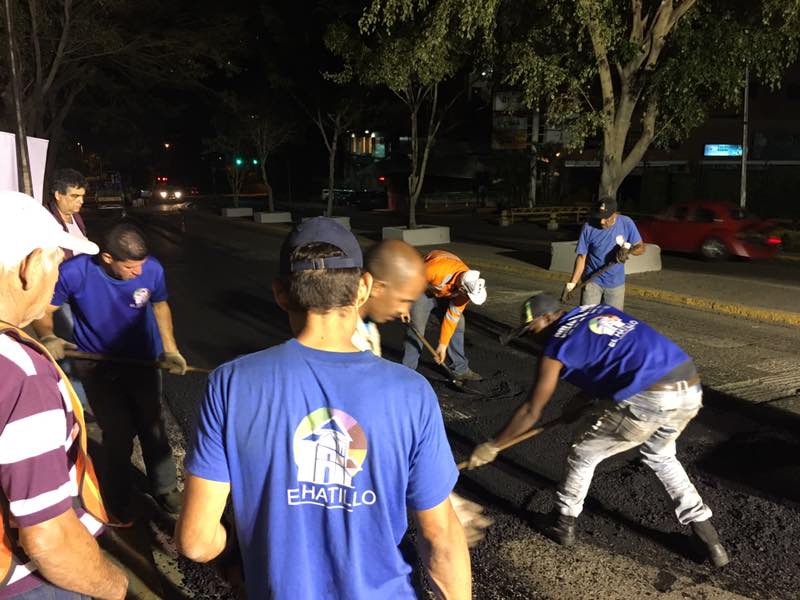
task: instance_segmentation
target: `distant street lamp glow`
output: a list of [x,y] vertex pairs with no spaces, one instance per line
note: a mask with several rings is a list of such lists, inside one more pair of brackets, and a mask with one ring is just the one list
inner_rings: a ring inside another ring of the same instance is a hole
[[165,149],[169,150],[171,148],[171,144],[167,142],[166,141],[163,145]]

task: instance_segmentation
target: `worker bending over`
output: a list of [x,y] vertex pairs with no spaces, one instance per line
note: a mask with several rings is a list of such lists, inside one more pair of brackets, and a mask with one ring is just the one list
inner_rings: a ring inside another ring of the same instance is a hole
[[[411,322],[420,333],[424,334],[430,313],[435,310],[442,321],[435,359],[440,364],[449,362],[448,366],[458,380],[480,380],[481,376],[469,368],[464,347],[465,319],[463,313],[470,301],[479,306],[485,302],[487,295],[484,279],[480,278],[480,272],[469,268],[462,260],[452,253],[441,250],[436,250],[427,254],[424,259],[427,290],[412,304],[410,318]],[[417,368],[422,347],[421,342],[412,331],[407,331],[404,344],[403,364],[413,369]]]
[[587,305],[565,312],[554,297],[542,293],[527,300],[522,307],[522,323],[515,335],[532,332],[544,346],[537,380],[530,396],[496,437],[476,447],[470,459],[470,469],[493,461],[501,446],[532,428],[540,419],[543,410],[552,397],[560,377],[580,388],[586,396],[605,398],[606,407],[599,419],[585,428],[569,452],[566,473],[557,491],[555,515],[548,535],[568,547],[575,542],[576,519],[581,513],[596,466],[605,459],[639,446],[643,462],[654,471],[670,497],[679,523],[691,526],[694,533],[705,545],[712,563],[719,568],[728,563],[728,557],[710,520],[712,515],[676,457],[676,439],[702,407],[702,387],[693,361],[680,347],[642,322],[608,305]]

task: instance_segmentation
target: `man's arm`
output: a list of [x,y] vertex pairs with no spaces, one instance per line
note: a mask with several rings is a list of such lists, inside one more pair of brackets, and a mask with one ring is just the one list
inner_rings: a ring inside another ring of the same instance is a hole
[[44,315],[39,319],[32,323],[33,328],[40,340],[48,336],[54,335],[54,324],[53,313],[61,307],[54,305],[49,305],[46,309]]
[[569,282],[570,283],[575,285],[580,282],[584,272],[587,258],[587,255],[583,254],[578,254],[576,258],[572,275]]
[[167,301],[155,302],[152,305],[154,314],[162,341],[164,352],[178,352],[177,344],[174,335],[173,323],[171,310]]
[[458,325],[459,320],[463,318],[463,312],[469,303],[468,297],[464,295],[460,295],[452,298],[441,324],[439,342],[436,351],[436,358],[439,363],[443,363],[446,357],[446,351]]
[[521,406],[501,432],[493,441],[494,446],[499,446],[528,431],[539,421],[543,409],[549,402],[557,386],[561,370],[563,366],[561,362],[549,357],[543,356],[540,363],[537,381],[528,400]]
[[462,527],[448,497],[441,503],[432,509],[414,512],[419,533],[418,548],[437,599],[456,600],[466,600],[471,598],[471,573],[470,558],[465,535]]
[[222,517],[230,490],[230,483],[213,481],[187,474],[185,485],[183,507],[176,526],[175,539],[179,552],[197,562],[207,562],[219,556],[225,548],[227,540],[227,533],[221,522]]
[[115,600],[125,598],[128,584],[127,578],[121,570],[104,557],[96,541],[89,532],[81,523],[73,510],[70,509],[60,515],[36,525],[19,528],[19,542],[25,552],[46,580],[59,587],[82,594],[102,599]]
[[630,250],[630,254],[635,256],[642,255],[645,251],[645,244],[641,241],[635,244],[634,244]]

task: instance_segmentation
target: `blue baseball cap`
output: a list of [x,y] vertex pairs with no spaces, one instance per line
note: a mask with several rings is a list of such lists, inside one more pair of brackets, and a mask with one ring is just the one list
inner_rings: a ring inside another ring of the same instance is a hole
[[[285,240],[281,250],[281,273],[286,274],[307,270],[315,270],[357,268],[363,268],[363,256],[362,251],[354,235],[337,221],[327,217],[316,217],[299,223]],[[310,243],[327,243],[341,250],[343,256],[338,256],[305,260],[290,261],[291,254],[297,249]]]

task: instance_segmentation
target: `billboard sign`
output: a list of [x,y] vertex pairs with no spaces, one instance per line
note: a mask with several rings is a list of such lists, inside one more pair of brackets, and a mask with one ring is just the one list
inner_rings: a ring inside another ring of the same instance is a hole
[[741,157],[743,153],[742,145],[726,144],[706,144],[704,147],[704,156],[709,157]]

